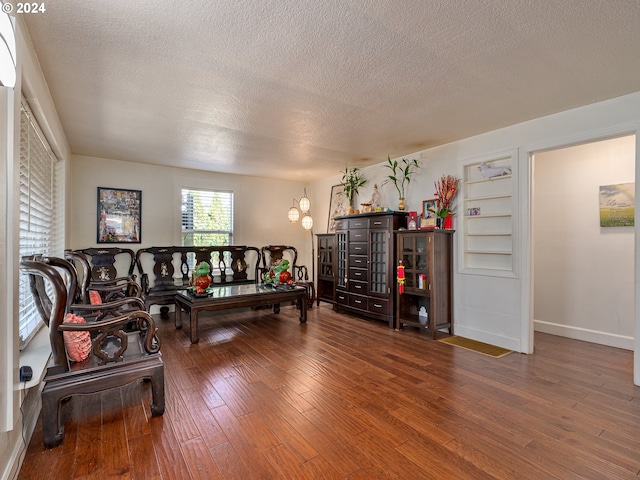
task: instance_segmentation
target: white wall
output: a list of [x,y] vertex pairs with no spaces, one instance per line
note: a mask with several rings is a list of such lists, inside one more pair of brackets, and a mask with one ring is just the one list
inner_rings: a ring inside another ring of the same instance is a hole
[[[462,178],[464,165],[478,158],[515,150],[519,153],[516,171],[518,186],[517,210],[514,214],[519,219],[514,250],[515,278],[501,278],[460,273],[456,245],[454,261],[454,329],[456,334],[527,353],[533,353],[532,292],[532,275],[530,235],[530,155],[534,152],[635,132],[640,126],[640,92],[633,94],[522,123],[442,146],[405,156],[405,158],[417,158],[424,164],[420,175],[410,187],[407,196],[407,203],[410,209],[417,209],[423,200],[433,198],[433,182],[443,174],[452,174]],[[340,171],[335,177],[312,183],[309,188],[313,200],[328,202],[332,185],[340,182]],[[370,197],[373,182],[381,184],[386,173],[383,167],[385,159],[381,159],[381,163],[363,170],[370,183],[364,188],[360,200]],[[387,185],[381,189],[384,203],[395,206],[396,200],[392,186]],[[454,218],[454,228],[458,229],[454,237],[454,242],[460,241],[464,226]],[[640,357],[636,356],[636,372],[640,372]],[[640,287],[637,283],[633,291],[637,299]],[[328,214],[328,204],[321,214],[325,219]],[[636,149],[635,164],[639,162]],[[638,312],[634,312],[636,325]],[[635,380],[640,384],[640,374]]]
[[634,323],[634,227],[600,228],[599,211],[599,186],[623,183],[633,183],[635,179],[635,137],[628,136],[536,154],[534,158],[534,308],[535,330],[633,350]]
[[300,222],[291,225],[286,216],[294,197],[298,199],[303,195],[304,183],[207,172],[82,156],[73,156],[71,166],[71,208],[70,223],[72,234],[68,240],[68,247],[73,249],[99,246],[96,242],[97,187],[132,189],[142,190],[142,201],[141,244],[116,244],[135,250],[145,247],[169,245],[181,245],[181,187],[233,190],[234,194],[234,244],[260,247],[270,244],[287,244],[297,248],[300,256],[300,262],[310,266],[311,247],[310,234],[301,227]]
[[[0,301],[3,310],[0,319],[1,352],[0,359],[0,478],[11,478],[17,470],[26,448],[23,444],[23,437],[29,439],[38,417],[40,406],[39,389],[21,390],[18,375],[19,365],[18,308],[19,249],[17,193],[19,164],[19,133],[21,96],[25,96],[45,135],[59,160],[66,164],[69,158],[69,148],[53,102],[22,18],[18,17],[16,21],[17,83],[13,90],[4,87],[0,87],[0,160],[2,167],[0,194],[3,211],[1,215],[3,232],[0,236],[0,245],[4,256],[0,264]],[[65,185],[61,185],[59,193],[64,204]]]

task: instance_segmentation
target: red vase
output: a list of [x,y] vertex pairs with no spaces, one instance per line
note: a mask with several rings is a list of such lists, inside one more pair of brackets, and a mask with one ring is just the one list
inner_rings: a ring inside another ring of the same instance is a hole
[[446,216],[444,220],[444,229],[453,229],[453,217],[451,216]]

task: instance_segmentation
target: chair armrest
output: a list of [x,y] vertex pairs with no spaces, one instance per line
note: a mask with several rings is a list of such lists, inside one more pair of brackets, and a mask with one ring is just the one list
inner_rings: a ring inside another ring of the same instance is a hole
[[143,288],[134,281],[126,277],[120,277],[120,278],[105,282],[91,282],[87,290],[94,290],[99,292],[105,301],[111,301],[125,297],[141,297]]
[[77,313],[81,313],[93,321],[100,321],[109,316],[113,317],[139,310],[145,311],[145,305],[143,300],[138,297],[128,297],[96,305],[86,304],[72,304],[69,308],[70,312]]
[[297,281],[308,281],[309,279],[308,270],[306,266],[302,265],[303,266],[294,266],[294,280]]
[[81,332],[86,331],[90,333],[92,340],[92,349],[93,353],[96,357],[101,358],[101,364],[118,361],[122,358],[122,354],[127,350],[127,344],[126,340],[120,342],[120,348],[115,352],[105,352],[101,347],[101,343],[109,337],[116,336],[120,338],[125,338],[124,329],[128,325],[136,321],[138,333],[141,337],[143,347],[146,353],[151,354],[159,352],[160,346],[160,342],[156,335],[157,330],[154,320],[147,312],[138,310],[125,315],[121,315],[116,317],[83,323],[68,323],[62,322],[57,326],[57,330],[61,332]]

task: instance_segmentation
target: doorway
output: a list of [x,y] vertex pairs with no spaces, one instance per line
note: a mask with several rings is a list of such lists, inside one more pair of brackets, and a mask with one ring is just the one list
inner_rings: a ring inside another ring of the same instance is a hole
[[[635,183],[636,143],[635,134],[618,137],[533,153],[531,157],[532,169],[532,234],[533,330],[626,349],[634,350],[635,302],[634,270],[635,226],[600,226],[600,199],[616,188],[601,188]],[[609,202],[621,207],[634,201],[623,197],[610,197]]]

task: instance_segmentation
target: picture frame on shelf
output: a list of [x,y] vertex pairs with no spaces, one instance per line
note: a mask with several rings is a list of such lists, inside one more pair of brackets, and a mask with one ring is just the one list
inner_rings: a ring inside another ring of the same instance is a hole
[[327,233],[335,233],[335,217],[346,215],[349,211],[349,202],[344,191],[344,186],[340,184],[332,186],[331,192],[328,222]]
[[481,208],[479,207],[476,207],[472,208],[468,208],[467,211],[467,216],[480,216],[481,214]]
[[422,205],[422,216],[420,224],[420,228],[436,227],[436,214],[428,210],[437,210],[437,198],[427,200],[423,200]]
[[138,190],[98,187],[97,192],[97,243],[141,243],[141,198],[142,192]]

